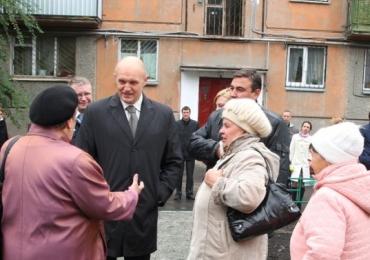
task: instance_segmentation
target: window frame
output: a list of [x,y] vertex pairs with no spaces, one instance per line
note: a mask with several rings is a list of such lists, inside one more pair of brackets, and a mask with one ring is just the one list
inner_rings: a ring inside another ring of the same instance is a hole
[[290,2],[297,3],[301,3],[316,4],[330,4],[331,2],[331,0],[290,0]]
[[[363,73],[363,77],[362,88],[364,94],[370,94],[370,86],[369,88],[365,87],[366,79],[366,67],[369,67],[370,69],[370,48],[369,48],[365,50],[364,57]],[[370,85],[370,72],[369,74],[369,78],[368,80]]]
[[[209,36],[216,37],[220,37],[235,38],[242,37],[244,36],[245,20],[245,10],[246,2],[245,0],[241,0],[242,4],[242,8],[241,13],[242,13],[241,22],[240,27],[241,25],[241,35],[239,36],[233,36],[225,35],[226,33],[226,0],[221,0],[223,4],[208,4],[208,0],[205,0],[204,17],[204,35]],[[208,17],[207,12],[209,7],[214,8],[221,8],[222,10],[222,23],[221,34],[219,35],[213,34],[209,34],[207,33],[208,21]]]
[[[70,76],[61,77],[57,75],[58,61],[59,43],[59,39],[64,37],[51,35],[47,37],[53,38],[53,75],[43,75],[37,74],[37,40],[38,36],[30,36],[32,40],[32,44],[20,43],[16,43],[17,39],[13,36],[10,45],[10,75],[14,78],[20,79],[29,78],[38,78],[59,79],[63,79],[70,78]],[[15,74],[15,66],[14,62],[15,56],[15,47],[31,47],[32,57],[31,63],[32,69],[31,67],[32,74]],[[76,63],[75,65],[74,72],[74,76],[76,73]],[[76,53],[75,55],[75,62],[76,62]],[[75,51],[77,49],[75,45]],[[74,37],[68,37],[71,38],[76,38]],[[38,38],[42,38],[42,36]]]
[[122,41],[125,40],[137,41],[138,45],[136,56],[136,57],[140,58],[141,52],[141,42],[144,41],[155,41],[156,43],[156,66],[155,79],[151,79],[148,77],[147,85],[154,85],[158,84],[159,80],[159,40],[154,38],[128,38],[120,37],[118,52],[118,58],[119,60],[125,57],[123,56],[122,55]]
[[[286,76],[285,87],[287,90],[310,91],[323,92],[325,89],[326,76],[327,58],[327,46],[307,45],[288,45],[287,57],[286,64]],[[323,59],[322,84],[307,84],[307,77],[308,55],[308,48],[318,48],[324,50]],[[290,49],[303,49],[302,73],[302,80],[300,83],[296,82],[290,82],[289,79],[290,73],[289,75],[290,69]]]

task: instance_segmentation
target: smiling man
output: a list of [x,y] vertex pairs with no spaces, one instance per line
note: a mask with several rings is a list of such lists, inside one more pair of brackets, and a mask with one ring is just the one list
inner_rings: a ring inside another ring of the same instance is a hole
[[143,260],[150,259],[150,254],[156,250],[157,234],[158,206],[163,206],[171,194],[177,182],[182,161],[181,147],[172,110],[164,105],[149,99],[142,93],[147,80],[147,76],[143,62],[135,57],[126,57],[117,63],[114,73],[115,82],[118,92],[112,96],[94,103],[87,108],[84,117],[84,122],[76,139],[75,144],[90,153],[104,169],[105,177],[109,184],[112,191],[127,189],[134,174],[138,173],[140,178],[145,184],[145,188],[140,196],[137,210],[132,221],[124,222],[105,222],[108,251],[108,259],[115,259],[123,255],[126,260]]
[[84,112],[88,106],[92,101],[92,87],[90,82],[87,78],[81,77],[74,77],[69,83],[72,89],[76,92],[78,99],[78,101],[77,112],[75,116],[76,122],[72,139],[73,140],[75,139],[78,133],[78,131],[82,123]]

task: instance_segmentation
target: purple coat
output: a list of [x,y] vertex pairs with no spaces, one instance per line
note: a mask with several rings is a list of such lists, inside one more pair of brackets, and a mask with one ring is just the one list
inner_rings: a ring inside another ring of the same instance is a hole
[[[137,193],[133,191],[117,192],[110,192],[100,167],[88,154],[67,142],[60,132],[32,125],[29,133],[20,139],[13,147],[6,162],[4,186],[2,192],[2,198],[4,209],[2,221],[2,227],[4,240],[3,255],[5,260],[35,259],[104,260],[106,253],[106,247],[102,220],[122,220],[132,218],[138,199]],[[7,142],[1,152],[2,156]]]

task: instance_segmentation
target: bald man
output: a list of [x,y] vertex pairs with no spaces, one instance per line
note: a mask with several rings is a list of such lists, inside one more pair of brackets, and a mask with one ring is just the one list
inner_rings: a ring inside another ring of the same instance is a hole
[[102,167],[108,182],[112,191],[120,191],[128,188],[134,174],[138,173],[140,178],[145,184],[145,188],[140,195],[138,206],[132,221],[124,222],[105,222],[108,250],[108,259],[115,259],[123,255],[126,260],[143,260],[150,259],[150,254],[156,250],[157,244],[157,232],[158,206],[163,206],[176,186],[180,173],[182,160],[181,147],[172,110],[164,105],[149,99],[142,93],[148,77],[144,65],[141,60],[135,57],[126,57],[117,63],[114,73],[114,79],[118,91],[115,95],[91,104],[86,110],[84,116],[84,122],[76,139],[75,144],[90,153]]

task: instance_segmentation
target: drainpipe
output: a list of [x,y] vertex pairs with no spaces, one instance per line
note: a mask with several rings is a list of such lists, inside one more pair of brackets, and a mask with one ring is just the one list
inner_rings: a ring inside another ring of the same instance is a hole
[[184,23],[185,23],[184,31],[187,32],[187,28],[188,24],[187,25],[188,21],[188,0],[185,0],[185,19]]
[[265,21],[265,0],[262,0],[262,18],[261,27],[262,37],[264,37],[264,33]]

